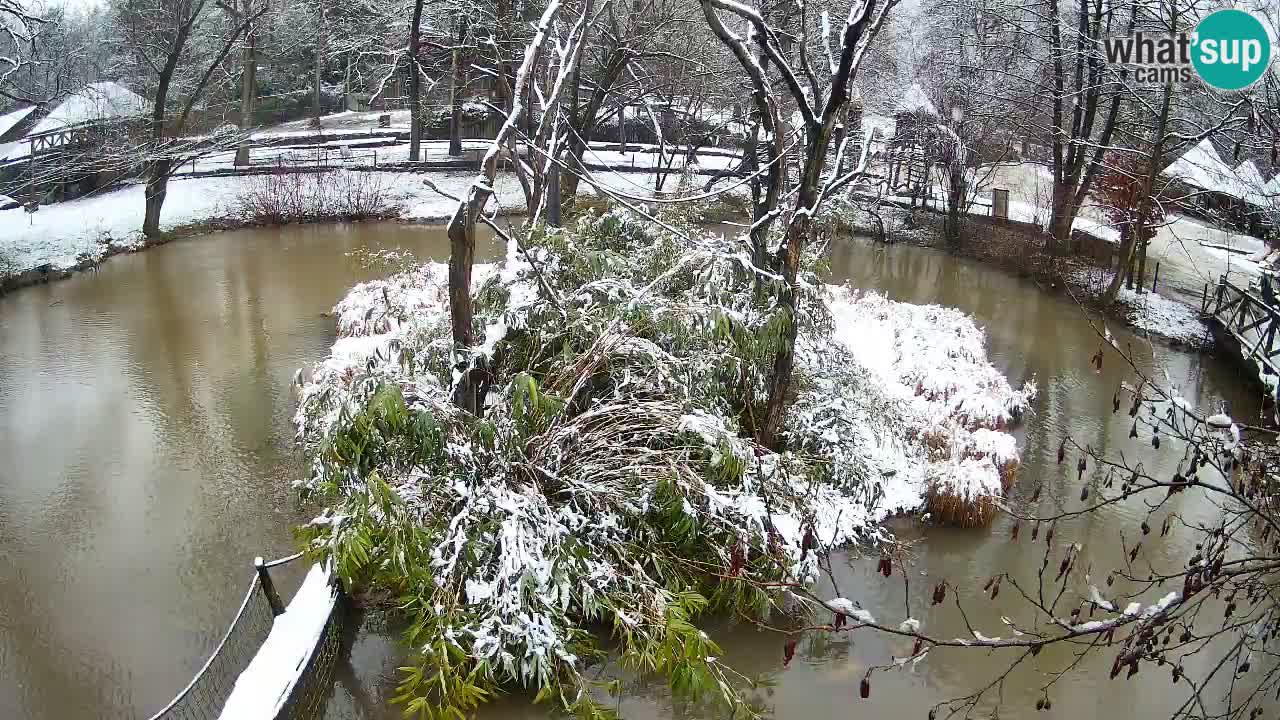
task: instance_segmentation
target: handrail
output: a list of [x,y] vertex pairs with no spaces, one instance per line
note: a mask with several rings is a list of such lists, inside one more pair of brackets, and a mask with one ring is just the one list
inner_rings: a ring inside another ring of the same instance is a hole
[[283,565],[303,557],[304,552],[299,552],[292,555],[284,557],[264,563],[263,567],[268,568],[272,568]]
[[1246,288],[1240,288],[1223,276],[1220,280],[1220,284],[1251,300],[1256,303],[1267,307],[1271,307],[1262,299],[1254,295]]
[[[1247,301],[1250,305],[1260,306],[1268,315],[1274,318],[1280,318],[1280,307],[1268,303],[1263,299],[1255,295],[1247,289],[1242,289],[1229,281],[1224,277],[1220,279],[1220,287],[1228,289],[1236,294],[1241,302]],[[1225,300],[1220,292],[1212,314],[1216,315],[1221,312]]]

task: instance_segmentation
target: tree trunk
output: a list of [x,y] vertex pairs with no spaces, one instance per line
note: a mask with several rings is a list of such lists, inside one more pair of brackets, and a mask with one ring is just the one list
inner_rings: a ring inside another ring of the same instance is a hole
[[1046,241],[1046,252],[1052,257],[1058,257],[1066,253],[1071,235],[1071,229],[1078,209],[1073,207],[1070,198],[1070,189],[1062,185],[1055,184],[1051,208],[1050,221]]
[[420,80],[418,69],[418,60],[420,48],[420,23],[424,0],[415,0],[411,20],[408,53],[409,86],[410,136],[409,162],[417,162],[420,158],[421,132],[422,119],[421,114],[421,103]]
[[776,352],[770,378],[765,416],[759,439],[762,445],[777,450],[788,398],[790,394],[798,327],[797,307],[798,275],[805,247],[813,229],[811,213],[817,202],[821,175],[830,141],[831,129],[828,124],[811,130],[799,184],[796,207],[805,211],[794,217],[789,225],[780,263],[785,284],[779,298],[779,304],[786,316],[786,322],[780,346]]
[[[497,170],[497,152],[512,138],[527,108],[520,102],[515,102],[511,113],[500,128],[482,165],[476,182],[470,187],[467,197],[461,201],[449,224],[447,232],[450,242],[449,279],[449,294],[452,337],[455,350],[463,351],[474,344],[474,309],[470,291],[475,245],[476,224],[488,200],[492,196]],[[550,24],[554,21],[560,5],[552,4],[544,11],[534,38],[528,45],[512,94],[513,98],[524,98],[530,72],[536,65],[546,39]],[[465,356],[457,369],[463,373],[455,383],[454,403],[463,408],[478,415],[482,394],[475,375],[482,370],[475,367],[472,358]],[[583,14],[589,15],[592,3],[588,0]]]
[[[1143,184],[1137,215],[1133,224],[1131,244],[1142,244],[1144,251],[1144,258],[1148,232],[1147,223],[1151,212],[1152,196],[1156,178],[1162,165],[1163,146],[1165,141],[1169,120],[1173,88],[1172,82],[1167,82],[1164,90],[1160,115],[1155,129],[1151,153],[1148,159],[1148,165]],[[1103,300],[1106,304],[1113,303],[1118,295],[1122,282],[1121,274],[1117,273],[1104,295]],[[1145,266],[1141,266],[1137,282],[1140,290],[1144,279],[1142,274],[1145,270]]]
[[[248,29],[242,56],[242,80],[240,129],[247,135],[238,145],[234,163],[237,167],[249,165],[250,149],[247,134],[253,125],[256,96],[256,32]],[[247,16],[252,12],[247,1],[242,15]]]
[[[449,279],[449,290],[452,336],[455,347],[471,347],[474,343],[474,310],[470,292],[475,243],[475,222],[464,205],[455,216],[448,229],[450,244]],[[477,411],[475,384],[468,381],[457,383],[454,403],[472,413]]]
[[171,161],[166,158],[154,160],[151,164],[148,175],[145,192],[145,210],[143,228],[143,233],[147,238],[154,239],[160,235],[160,218],[167,191],[167,184],[171,167]]
[[455,157],[460,157],[462,153],[461,131],[462,115],[462,96],[465,84],[465,70],[461,47],[466,38],[466,18],[460,15],[457,20],[458,28],[455,45],[451,54],[452,73],[450,98],[451,104],[449,155]]
[[948,215],[946,223],[946,240],[949,252],[957,252],[961,249],[960,212],[964,199],[965,192],[963,175],[964,171],[963,167],[952,166],[949,172]]
[[327,29],[324,8],[319,6],[319,27],[315,52],[312,126],[317,129],[321,129],[322,105],[322,71]]
[[[143,229],[144,236],[155,239],[160,233],[159,225],[162,207],[165,200],[168,176],[171,162],[168,158],[153,158],[148,159],[147,168],[148,179],[145,192],[145,207]],[[180,34],[176,52],[171,52],[159,74],[156,94],[154,98],[149,130],[150,142],[149,153],[158,152],[162,146],[166,130],[165,115],[172,78],[180,57],[181,49],[186,40],[187,34]]]
[[628,153],[627,140],[626,113],[627,106],[624,103],[619,110],[619,130],[620,152],[624,153]]
[[1145,291],[1146,283],[1146,271],[1147,249],[1148,243],[1145,237],[1139,240],[1137,248],[1137,274],[1135,282],[1137,292],[1141,293]]
[[1117,263],[1116,272],[1124,276],[1126,288],[1132,290],[1133,286],[1133,266],[1132,262],[1133,246],[1133,236],[1131,223],[1127,223],[1122,226],[1121,231],[1120,253],[1117,257]]

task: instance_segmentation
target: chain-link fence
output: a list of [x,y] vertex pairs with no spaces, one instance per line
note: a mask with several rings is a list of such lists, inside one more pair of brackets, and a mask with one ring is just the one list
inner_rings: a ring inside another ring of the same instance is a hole
[[[218,720],[237,680],[253,659],[270,633],[278,610],[282,609],[268,570],[298,559],[300,554],[258,566],[236,614],[219,643],[190,683],[165,707],[151,716],[149,720]],[[346,608],[345,595],[339,592],[338,600],[310,657],[282,709],[277,715],[277,720],[309,720],[318,716],[330,694],[334,669],[339,655],[341,627]]]

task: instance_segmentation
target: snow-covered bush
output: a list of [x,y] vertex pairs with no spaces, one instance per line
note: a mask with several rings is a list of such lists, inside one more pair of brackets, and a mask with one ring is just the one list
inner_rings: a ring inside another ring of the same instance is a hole
[[[806,275],[795,400],[788,418],[785,452],[769,451],[750,440],[763,411],[765,380],[782,325],[768,285],[778,280],[751,267],[745,241],[696,231],[664,232],[617,212],[582,217],[571,231],[533,233],[523,240],[536,265],[513,247],[501,266],[478,266],[474,280],[484,412],[481,418],[460,411],[449,399],[459,358],[452,355],[445,266],[431,265],[356,287],[335,309],[339,335],[330,357],[303,380],[297,426],[315,467],[305,489],[330,506],[303,531],[316,553],[332,556],[344,579],[393,591],[413,621],[406,637],[421,656],[402,687],[412,709],[434,717],[469,710],[507,684],[529,687],[561,707],[596,711],[586,667],[602,655],[597,629],[613,628],[622,662],[638,672],[666,675],[677,692],[739,703],[716,646],[691,623],[709,609],[763,616],[791,598],[785,586],[815,581],[822,549],[881,537],[876,523],[888,513],[920,508],[928,487],[963,479],[957,491],[999,494],[983,482],[1016,457],[1011,437],[995,429],[1021,411],[1027,396],[995,381],[971,320],[934,308],[918,313],[883,298],[820,285]],[[929,361],[961,376],[947,382],[928,372]],[[870,335],[850,343],[847,322]],[[859,357],[869,351],[883,353],[882,364]]]

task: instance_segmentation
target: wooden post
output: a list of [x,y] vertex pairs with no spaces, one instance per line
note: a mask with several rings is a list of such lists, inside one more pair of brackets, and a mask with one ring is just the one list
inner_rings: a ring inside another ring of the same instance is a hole
[[1003,219],[1008,219],[1008,203],[1009,191],[1006,189],[994,189],[992,195],[991,217]]
[[37,204],[36,185],[35,150],[35,142],[33,139],[30,143],[29,168],[30,180],[30,198],[29,203],[33,204]]
[[282,615],[286,610],[275,588],[263,558],[259,556],[255,558],[254,562],[263,591],[272,610],[274,616]]
[[1151,287],[1151,291],[1154,292],[1155,290],[1159,275],[1160,263],[1161,262],[1157,261],[1155,266],[1153,278]]

